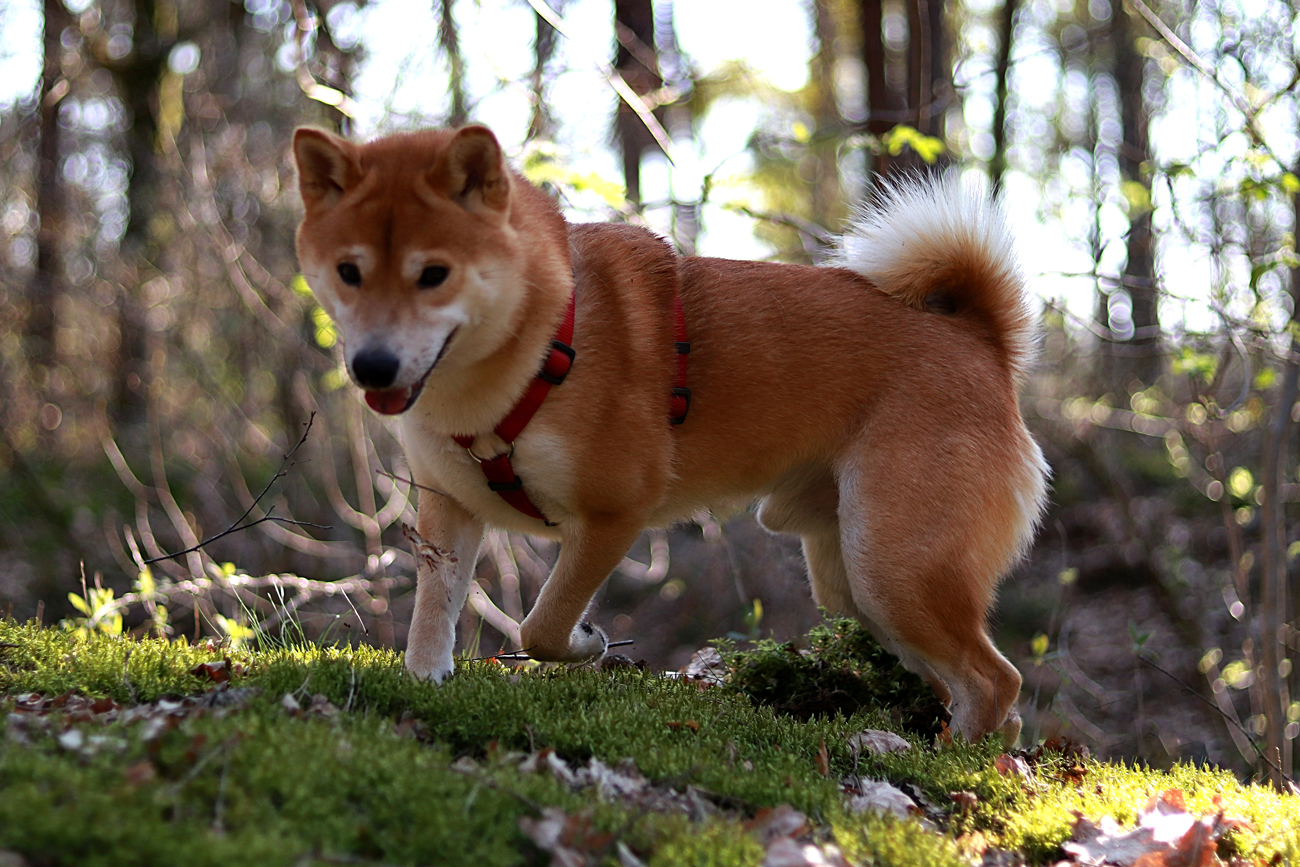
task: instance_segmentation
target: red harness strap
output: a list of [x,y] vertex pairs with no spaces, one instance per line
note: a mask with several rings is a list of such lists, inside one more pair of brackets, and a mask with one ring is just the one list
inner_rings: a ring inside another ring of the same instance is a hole
[[675,293],[673,302],[674,334],[676,357],[676,370],[670,400],[669,419],[671,424],[681,424],[685,419],[690,407],[691,391],[686,387],[688,360],[691,345],[688,341],[683,304],[679,294]]
[[[454,435],[454,441],[469,452],[470,456],[479,463],[490,488],[521,513],[543,521],[548,526],[554,526],[524,492],[521,479],[516,475],[510,462],[514,452],[513,444],[543,403],[552,386],[562,384],[576,359],[572,344],[575,319],[575,296],[571,295],[564,318],[552,342],[548,357],[524,394],[508,414],[494,429],[495,435],[510,447],[505,453],[489,459],[479,458],[472,450],[474,435]],[[679,295],[674,296],[674,334],[677,356],[675,377],[671,393],[669,417],[672,425],[684,422],[690,404],[690,390],[685,385],[690,344],[686,340],[686,326],[683,306]]]

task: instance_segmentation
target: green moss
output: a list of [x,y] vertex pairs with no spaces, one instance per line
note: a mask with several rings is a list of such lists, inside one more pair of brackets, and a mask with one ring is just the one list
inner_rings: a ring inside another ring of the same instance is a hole
[[764,640],[743,649],[728,641],[717,644],[730,671],[729,684],[747,695],[757,704],[770,707],[777,713],[805,720],[819,715],[850,714],[863,709],[884,709],[899,727],[925,735],[936,735],[949,716],[928,685],[902,667],[897,658],[886,652],[860,623],[846,618],[830,618],[809,632],[807,651],[800,651],[793,645]]
[[962,857],[954,841],[924,828],[917,819],[900,820],[890,816],[868,815],[851,820],[836,823],[834,827],[834,839],[851,862],[892,867],[908,867],[912,865],[932,865],[936,867],[967,867],[969,861]]
[[[1029,783],[993,769],[1002,748],[996,739],[934,747],[932,736],[913,734],[910,751],[853,759],[846,739],[865,728],[900,728],[888,702],[929,688],[906,680],[855,630],[833,623],[812,634],[810,657],[771,644],[728,655],[751,688],[715,688],[632,670],[506,669],[491,663],[461,663],[455,677],[439,688],[408,677],[397,654],[371,648],[287,647],[247,653],[161,641],[89,637],[0,621],[0,713],[24,718],[0,744],[0,846],[43,864],[278,864],[360,862],[501,865],[545,863],[549,859],[520,830],[519,820],[549,806],[583,818],[607,843],[591,851],[612,864],[620,843],[650,864],[751,865],[762,862],[762,846],[741,823],[761,808],[789,804],[806,815],[821,839],[832,837],[857,863],[919,865],[958,863],[974,838],[1045,863],[1057,857],[1078,812],[1130,823],[1153,794],[1179,787],[1194,812],[1224,811],[1251,823],[1226,844],[1245,858],[1300,857],[1300,799],[1241,784],[1225,773],[1180,767],[1167,774],[1092,762],[1079,786],[1049,757]],[[14,694],[74,692],[131,704],[212,690],[212,679],[191,674],[197,663],[227,659],[235,688],[256,687],[256,697],[235,709],[193,712],[160,734],[143,723],[111,723],[18,713]],[[548,773],[522,772],[520,759],[547,747],[576,768],[596,757],[611,767],[629,757],[654,785],[681,793],[691,788],[713,808],[703,823],[680,813],[650,813],[629,801],[602,800],[593,787],[573,791]],[[940,811],[929,814],[941,827],[846,813],[838,780],[850,774],[915,786]],[[820,679],[807,694],[821,694],[847,670],[855,706],[798,717],[755,698],[760,686],[776,701],[782,683],[801,690],[800,673]],[[338,711],[325,716],[289,715],[281,702],[288,693],[305,706],[321,695]],[[948,793],[974,792],[979,802],[970,812],[955,812]],[[58,736],[70,726],[83,732],[81,746]]]
[[1248,860],[1261,859],[1267,861],[1279,852],[1287,863],[1300,863],[1300,798],[1278,794],[1265,786],[1244,786],[1228,772],[1179,764],[1168,772],[1157,772],[1118,763],[1093,762],[1086,763],[1087,772],[1079,785],[1058,784],[1023,793],[990,827],[996,827],[995,839],[1000,847],[1019,850],[1040,858],[1049,858],[1070,835],[1077,813],[1095,822],[1108,815],[1124,826],[1133,826],[1139,813],[1153,797],[1172,788],[1182,791],[1190,814],[1211,816],[1222,810],[1227,816],[1246,820],[1251,828],[1235,831],[1229,837],[1233,849]]
[[675,818],[671,823],[674,827],[666,834],[663,842],[657,847],[648,863],[649,867],[755,867],[763,861],[764,851],[758,841],[735,822],[713,821],[701,827],[693,825],[681,818]]

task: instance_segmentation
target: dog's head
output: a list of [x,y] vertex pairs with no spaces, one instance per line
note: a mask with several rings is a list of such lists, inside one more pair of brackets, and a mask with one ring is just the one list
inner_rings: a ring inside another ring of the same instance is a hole
[[527,285],[524,245],[511,219],[517,181],[506,166],[495,136],[482,126],[396,135],[359,146],[319,129],[298,128],[292,142],[306,214],[297,234],[297,251],[305,278],[342,337],[347,369],[374,410],[397,415],[412,407],[434,368],[466,367],[494,353],[509,337]]

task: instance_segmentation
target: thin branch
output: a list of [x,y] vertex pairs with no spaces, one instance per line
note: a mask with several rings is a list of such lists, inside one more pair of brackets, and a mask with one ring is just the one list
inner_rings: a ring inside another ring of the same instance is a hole
[[1269,146],[1257,121],[1258,109],[1251,105],[1247,98],[1224,83],[1207,63],[1197,55],[1193,49],[1184,42],[1142,0],[1128,0],[1136,11],[1153,27],[1168,44],[1194,68],[1218,87],[1245,117],[1247,129],[1254,142],[1285,170],[1289,167]]
[[265,522],[271,521],[279,523],[325,530],[333,529],[332,526],[279,517],[269,513],[261,518],[239,526],[232,526],[190,547],[177,552],[164,554],[144,561],[145,565],[156,563],[165,560],[172,560],[201,550],[207,545],[231,534],[249,529]]
[[[473,658],[467,661],[506,660],[527,660],[532,659],[528,654],[531,648],[511,653],[500,653],[490,656]],[[606,648],[610,648],[634,644],[634,640],[631,639],[614,642],[609,642]]]
[[407,484],[418,489],[446,497],[451,498],[451,495],[443,491],[417,483],[411,479],[402,477],[384,470],[378,470],[377,474],[393,479],[395,481]]
[[1225,720],[1240,730],[1258,754],[1259,759],[1265,763],[1283,779],[1290,783],[1294,783],[1291,777],[1282,771],[1280,767],[1268,758],[1263,750],[1240,723],[1230,717],[1219,707],[1175,675],[1139,653],[1138,660],[1170,678],[1192,695],[1211,708]]
[[[603,74],[610,85],[642,122],[661,149],[669,163],[675,166],[671,137],[648,107],[645,102],[631,87],[619,72],[603,60],[592,58],[596,68]],[[526,0],[536,13],[564,37],[578,44],[581,42],[573,36],[565,19],[561,16],[543,0]]]
[[[213,577],[185,580],[157,587],[152,595],[170,598],[184,596],[200,598],[214,590],[222,590],[235,595],[240,590],[256,590],[270,587],[291,589],[310,597],[330,597],[341,595],[352,605],[347,593],[359,593],[370,595],[374,591],[408,583],[410,579],[406,577],[387,577],[380,579],[367,579],[359,575],[334,581],[320,581],[299,576],[274,574],[265,576],[223,575]],[[131,592],[113,600],[109,611],[120,611],[145,600],[145,593]]]
[[327,530],[333,527],[273,516],[269,511],[264,517],[245,524],[244,522],[270,490],[275,481],[287,475],[290,468],[295,465],[292,461],[293,456],[306,441],[314,423],[315,415],[314,411],[305,425],[305,431],[295,445],[285,454],[278,470],[265,485],[242,515],[226,529],[184,550],[160,555],[144,561],[145,565],[165,560],[171,560],[200,550],[209,544],[221,538],[268,521]]

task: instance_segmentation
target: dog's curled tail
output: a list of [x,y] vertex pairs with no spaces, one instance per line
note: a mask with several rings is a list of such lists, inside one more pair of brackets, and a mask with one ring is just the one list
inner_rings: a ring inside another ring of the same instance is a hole
[[986,327],[1019,386],[1035,354],[1036,331],[1015,253],[1012,237],[1000,206],[985,193],[962,184],[956,177],[946,180],[913,178],[883,182],[874,205],[857,214],[844,236],[837,263],[867,277],[880,290],[917,309],[974,318]]

